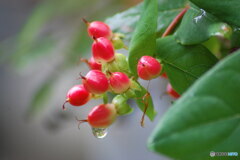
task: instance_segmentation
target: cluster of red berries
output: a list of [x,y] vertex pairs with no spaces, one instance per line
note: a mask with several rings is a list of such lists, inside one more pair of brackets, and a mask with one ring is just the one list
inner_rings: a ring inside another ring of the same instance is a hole
[[[136,80],[132,76],[129,70],[128,66],[128,62],[125,55],[119,53],[115,53],[115,49],[126,48],[123,42],[121,41],[122,35],[120,34],[113,33],[108,25],[104,23],[99,21],[89,22],[84,19],[82,20],[87,24],[88,28],[88,32],[89,36],[93,39],[92,50],[92,57],[88,60],[82,58],[82,61],[86,62],[91,70],[84,76],[80,74],[82,80],[82,84],[76,85],[69,90],[67,94],[67,98],[62,108],[65,109],[65,103],[69,103],[74,106],[81,106],[87,103],[90,99],[98,97],[102,98],[105,93],[108,91],[118,95],[112,100],[112,103],[103,104],[93,107],[88,116],[86,120],[79,120],[79,122],[88,122],[92,128],[107,128],[114,122],[118,115],[123,115],[128,113],[132,111],[131,107],[127,103],[127,99],[132,98],[141,98],[136,96],[135,91],[137,90],[141,90],[141,88]],[[161,74],[162,68],[160,62],[156,59],[150,56],[142,56],[139,61],[137,67],[138,76],[145,80],[150,80],[157,77]],[[174,90],[168,86],[168,93],[176,97],[177,93],[173,93]]]

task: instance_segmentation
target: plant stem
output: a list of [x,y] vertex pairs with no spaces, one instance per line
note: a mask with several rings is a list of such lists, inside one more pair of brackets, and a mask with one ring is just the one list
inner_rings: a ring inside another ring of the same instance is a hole
[[182,18],[189,8],[188,4],[173,20],[163,34],[162,37],[165,37],[171,33],[174,28],[175,28],[178,23]]

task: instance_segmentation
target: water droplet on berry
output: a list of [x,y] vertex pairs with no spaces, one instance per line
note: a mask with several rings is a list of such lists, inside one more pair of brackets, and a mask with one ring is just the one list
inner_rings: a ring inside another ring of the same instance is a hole
[[99,139],[105,138],[108,132],[107,133],[107,128],[92,128],[92,132],[95,137]]

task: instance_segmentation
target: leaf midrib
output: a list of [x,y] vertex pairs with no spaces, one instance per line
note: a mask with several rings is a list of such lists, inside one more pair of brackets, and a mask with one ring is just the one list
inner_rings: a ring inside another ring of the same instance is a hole
[[197,76],[186,70],[184,70],[170,62],[165,59],[161,59],[163,62],[175,68],[176,68],[181,71],[185,73],[190,75],[191,76],[196,79],[198,79],[198,76]]

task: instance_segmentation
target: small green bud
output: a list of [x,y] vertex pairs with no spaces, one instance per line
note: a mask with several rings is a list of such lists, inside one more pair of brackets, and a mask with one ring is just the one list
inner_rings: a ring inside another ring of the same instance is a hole
[[232,29],[228,24],[224,23],[218,23],[213,25],[208,29],[214,34],[214,35],[226,38],[226,39],[230,39],[231,36],[233,31],[232,30]]
[[125,55],[118,53],[115,54],[115,59],[112,61],[108,63],[103,64],[102,66],[102,70],[105,74],[109,72],[122,72],[128,75],[129,76],[131,75],[129,69],[128,63]]
[[125,37],[124,35],[119,33],[114,33],[116,34],[113,34],[112,40],[111,40],[113,44],[115,49],[118,49],[125,48],[125,45],[122,39]]
[[136,96],[135,91],[133,89],[129,88],[123,95],[128,98],[135,98]]
[[124,44],[122,40],[120,39],[118,39],[114,38],[113,40],[112,38],[112,42],[113,44],[115,49],[119,49],[124,48],[125,45]]
[[129,114],[134,110],[127,104],[127,99],[129,98],[127,98],[122,95],[118,95],[114,97],[112,101],[112,102],[115,106],[118,114],[120,115],[124,115]]

